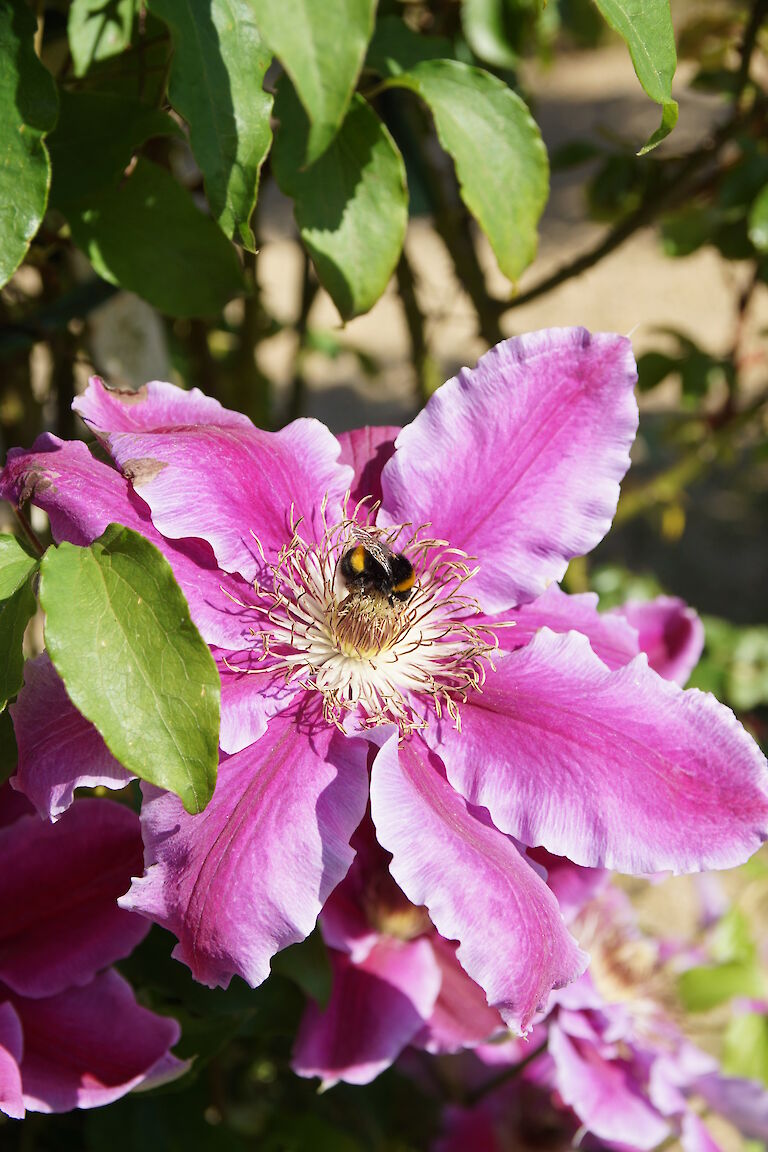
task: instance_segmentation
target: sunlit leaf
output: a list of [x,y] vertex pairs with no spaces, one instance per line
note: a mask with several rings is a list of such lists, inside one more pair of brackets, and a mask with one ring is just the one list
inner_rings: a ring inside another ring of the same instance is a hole
[[756,198],[750,209],[748,221],[748,232],[750,240],[757,250],[762,253],[768,253],[768,185],[766,185]]
[[68,37],[75,75],[82,78],[94,62],[105,60],[121,52],[130,45],[136,11],[136,0],[72,0],[68,18]]
[[407,222],[407,199],[403,161],[384,125],[364,99],[355,95],[339,132],[328,150],[307,170],[303,164],[309,127],[307,118],[290,84],[280,83],[275,109],[280,125],[273,152],[274,173],[282,191],[294,200],[294,211],[303,242],[311,256],[320,280],[331,296],[344,320],[369,310],[383,292],[396,265],[401,250]]
[[672,80],[676,69],[677,59],[669,0],[595,0],[596,5],[611,28],[617,32],[627,44],[635,71],[646,94],[663,108],[660,127],[654,132],[640,151],[641,156],[654,148],[673,130],[678,118],[678,104],[672,97]]
[[269,47],[280,60],[293,83],[310,121],[302,163],[310,164],[320,156],[332,141],[346,114],[372,33],[376,0],[324,0],[323,4],[309,0],[251,0],[258,26]]
[[36,20],[25,0],[4,0],[0,7],[0,286],[7,282],[24,258],[30,243],[40,226],[46,208],[50,179],[50,164],[44,138],[55,125],[57,113],[57,95],[53,78],[37,57],[34,47]]
[[256,243],[249,222],[256,204],[260,170],[271,143],[270,116],[273,98],[263,90],[263,80],[271,58],[256,26],[257,0],[214,0],[209,4],[191,4],[184,0],[150,0],[151,10],[171,27],[174,49],[169,89],[170,102],[189,124],[191,146],[205,179],[206,191],[212,212],[226,235],[253,251]]
[[48,551],[41,565],[40,600],[46,615],[45,635],[48,652],[75,706],[96,726],[112,753],[132,774],[177,793],[189,812],[201,812],[213,793],[218,760],[220,682],[213,658],[190,618],[188,607],[165,558],[142,535],[113,524],[91,547],[81,548],[65,543]]
[[726,1074],[761,1081],[768,1086],[768,1016],[755,1013],[748,1013],[735,1016],[729,1020],[725,1036],[723,1059],[723,1069]]
[[12,595],[30,575],[37,565],[37,560],[28,553],[15,536],[0,533],[0,601]]
[[387,84],[411,89],[423,99],[432,112],[441,145],[453,158],[464,202],[487,235],[502,272],[514,282],[533,259],[537,245],[537,225],[548,196],[548,160],[540,132],[524,101],[501,81],[485,71],[454,61],[433,59],[391,78]]

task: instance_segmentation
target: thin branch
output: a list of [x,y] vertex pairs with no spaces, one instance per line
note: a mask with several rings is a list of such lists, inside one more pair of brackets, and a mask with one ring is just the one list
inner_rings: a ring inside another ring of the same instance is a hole
[[38,556],[42,556],[46,551],[33,529],[25,513],[18,507],[14,506],[13,510],[17,520],[26,538]]
[[426,321],[417,298],[413,270],[404,248],[401,253],[396,272],[398,291],[403,308],[411,344],[411,358],[415,368],[418,388],[418,398],[421,404],[425,404],[440,381],[435,361],[430,352],[425,333]]
[[746,25],[742,42],[739,50],[740,54],[740,62],[736,82],[737,102],[740,100],[749,82],[750,66],[760,28],[768,16],[768,0],[755,0],[750,13],[749,19]]
[[631,213],[612,228],[594,247],[558,269],[531,288],[501,306],[503,312],[518,308],[537,299],[586,271],[623,244],[639,229],[651,223],[661,211],[668,209],[683,199],[690,199],[710,185],[711,174],[697,184],[691,184],[692,178],[716,155],[727,141],[754,121],[758,124],[766,113],[766,100],[761,100],[749,112],[736,114],[718,129],[709,144],[690,153],[660,187]]
[[547,1050],[547,1041],[545,1040],[516,1064],[506,1068],[494,1077],[467,1094],[465,1098],[465,1106],[472,1107],[500,1086],[518,1077],[521,1073]]

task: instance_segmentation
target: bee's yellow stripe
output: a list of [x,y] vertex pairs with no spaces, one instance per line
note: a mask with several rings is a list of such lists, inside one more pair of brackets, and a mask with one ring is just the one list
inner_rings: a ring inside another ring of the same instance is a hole
[[404,592],[409,590],[414,586],[415,580],[415,573],[412,569],[411,572],[399,582],[393,585],[393,592]]
[[362,545],[358,545],[349,553],[348,558],[349,564],[352,570],[358,575],[363,573],[365,569],[365,565],[366,553],[365,549]]

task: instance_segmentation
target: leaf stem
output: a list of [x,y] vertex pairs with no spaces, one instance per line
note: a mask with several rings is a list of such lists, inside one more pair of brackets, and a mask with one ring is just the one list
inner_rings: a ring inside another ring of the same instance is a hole
[[44,547],[34,531],[25,513],[18,507],[14,506],[13,510],[17,520],[26,538],[38,556],[42,557],[45,551]]

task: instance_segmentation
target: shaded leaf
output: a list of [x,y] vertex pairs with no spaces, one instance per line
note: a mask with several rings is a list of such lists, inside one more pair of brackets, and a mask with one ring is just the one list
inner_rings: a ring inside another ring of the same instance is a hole
[[121,52],[129,46],[131,42],[136,6],[135,0],[72,0],[68,18],[68,38],[75,74],[78,78],[84,76],[94,62],[105,60]]
[[318,1003],[321,1008],[325,1008],[329,1002],[332,988],[332,973],[328,953],[320,929],[316,927],[307,938],[277,953],[273,958],[271,965],[272,972],[281,975],[295,983],[306,995]]
[[271,143],[270,116],[273,98],[263,90],[263,80],[271,59],[256,25],[256,0],[214,0],[209,4],[191,4],[184,0],[151,0],[151,10],[171,27],[174,49],[169,91],[171,103],[189,124],[191,147],[204,176],[207,196],[213,214],[225,234],[254,252],[256,243],[249,223],[257,200],[260,170]]
[[365,100],[355,94],[338,135],[320,159],[307,170],[303,166],[309,123],[292,87],[283,80],[279,86],[275,109],[280,125],[273,152],[273,171],[282,191],[293,199],[297,225],[321,281],[345,320],[370,309],[384,290],[399,258],[407,222],[407,199],[403,161],[389,133]]
[[518,45],[514,41],[515,24],[514,17],[522,15],[509,0],[464,0],[461,9],[462,26],[466,39],[475,55],[481,60],[501,69],[514,69],[519,62]]
[[373,37],[370,43],[364,66],[382,76],[394,76],[411,69],[424,60],[449,58],[453,55],[451,42],[446,38],[421,35],[414,31],[397,16],[387,16],[377,20]]
[[37,565],[38,561],[28,553],[15,536],[0,533],[0,601],[12,595],[30,575]]
[[188,606],[163,555],[138,533],[112,524],[90,547],[80,548],[66,543],[48,551],[41,564],[40,601],[46,614],[45,631],[47,650],[77,709],[96,726],[113,755],[134,775],[178,794],[189,812],[202,811],[213,793],[218,759],[220,681],[213,658],[190,618]]
[[166,113],[119,94],[107,92],[77,91],[62,91],[58,123],[48,142],[53,170],[50,203],[66,213],[66,205],[90,197],[105,185],[117,182],[122,176],[136,150],[151,138],[159,136],[184,136],[178,124]]
[[260,30],[270,48],[279,58],[292,81],[311,123],[306,141],[306,151],[301,163],[311,164],[322,154],[333,139],[347,112],[373,29],[376,0],[326,0],[321,4],[308,0],[252,0],[253,10]]
[[672,80],[676,69],[677,59],[669,0],[595,0],[596,5],[611,28],[619,34],[628,46],[635,71],[646,94],[654,101],[662,106],[662,119],[660,125],[640,151],[641,156],[656,147],[673,129],[678,119],[678,104],[672,97]]
[[0,784],[4,783],[16,772],[18,757],[18,752],[12,720],[9,712],[5,710],[0,715]]
[[487,235],[502,272],[514,282],[535,256],[537,244],[537,225],[548,196],[548,165],[546,151],[538,128],[523,100],[500,80],[484,71],[455,61],[433,59],[388,80],[388,85],[409,88],[418,94],[431,110],[441,145],[453,158],[464,202]]
[[68,217],[75,243],[86,252],[98,273],[105,279],[138,294],[163,312],[173,316],[203,316],[217,313],[232,297],[243,291],[242,275],[236,253],[213,220],[198,211],[190,195],[164,170],[140,157],[131,176],[118,187],[103,188],[76,210],[69,209]]
[[7,702],[19,692],[23,682],[23,670],[24,660],[22,646],[25,630],[36,610],[36,602],[29,578],[25,579],[13,594],[0,602],[0,651],[3,655],[0,665],[0,709],[5,708]]
[[30,243],[41,223],[46,209],[50,179],[50,164],[44,138],[57,122],[57,94],[53,78],[37,57],[34,48],[35,18],[25,0],[3,0],[0,9],[0,286],[7,282],[24,258]]

